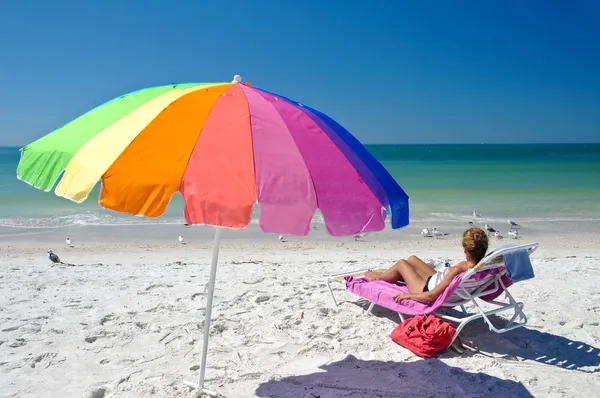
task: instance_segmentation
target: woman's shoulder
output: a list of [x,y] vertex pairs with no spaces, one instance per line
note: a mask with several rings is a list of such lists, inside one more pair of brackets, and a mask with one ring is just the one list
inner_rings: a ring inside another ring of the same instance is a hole
[[469,265],[468,261],[464,260],[465,261],[462,261],[454,265],[453,268],[462,268]]
[[463,261],[454,265],[452,268],[453,273],[456,274],[463,272],[465,272],[469,267],[470,269],[470,263],[467,261]]

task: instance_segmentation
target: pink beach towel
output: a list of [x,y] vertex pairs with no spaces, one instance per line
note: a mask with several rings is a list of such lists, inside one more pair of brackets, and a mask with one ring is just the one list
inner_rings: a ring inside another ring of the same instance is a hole
[[[346,286],[347,290],[358,296],[366,299],[374,303],[394,311],[410,315],[418,315],[431,313],[442,307],[444,303],[458,288],[465,273],[460,273],[434,302],[424,303],[408,299],[402,300],[400,303],[396,302],[393,296],[399,293],[404,293],[408,292],[406,285],[399,283],[390,283],[378,280],[371,281],[364,277],[356,278],[349,276],[345,276]],[[497,268],[476,273],[470,278],[477,281],[501,271]],[[492,300],[502,294],[503,290],[500,285],[498,290],[481,298],[485,300]],[[512,283],[504,275],[502,279],[507,287]]]

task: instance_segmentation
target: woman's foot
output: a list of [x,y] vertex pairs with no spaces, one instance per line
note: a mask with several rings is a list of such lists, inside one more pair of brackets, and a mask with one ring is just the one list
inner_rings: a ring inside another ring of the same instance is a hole
[[377,271],[367,271],[365,275],[366,278],[372,281],[378,280],[383,272]]

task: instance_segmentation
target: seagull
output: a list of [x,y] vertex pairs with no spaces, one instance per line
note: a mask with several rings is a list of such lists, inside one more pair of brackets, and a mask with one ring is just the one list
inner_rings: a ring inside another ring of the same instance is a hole
[[470,226],[473,226],[474,224],[475,223],[471,220],[468,221],[470,222],[468,222]]
[[478,213],[474,210],[472,214],[473,214],[473,217],[478,218],[480,218],[482,215],[479,213]]
[[65,241],[66,247],[72,247],[72,243],[70,238],[68,237],[67,236]]
[[431,233],[430,233],[429,229],[426,228],[421,231],[421,235],[425,237],[431,237]]
[[284,236],[283,235],[279,235],[278,238],[279,241],[283,242]]
[[185,244],[183,236],[180,235],[178,238],[178,242],[181,244]]
[[52,249],[49,249],[48,252],[48,256],[50,260],[53,263],[50,265],[54,266],[56,264],[64,264],[60,259],[55,253],[53,253]]
[[516,229],[508,231],[508,235],[513,237],[513,239],[516,239],[517,238],[519,234],[518,229]]
[[512,228],[521,226],[519,224],[509,219],[508,218],[507,222],[511,227]]
[[494,234],[494,236],[498,239],[503,239],[503,237],[500,233],[499,231],[495,231]]
[[362,240],[363,237],[367,236],[367,233],[360,233],[356,235],[354,235],[354,240],[357,241]]
[[488,232],[493,233],[497,231],[493,228],[494,227],[489,226],[486,222],[485,227],[485,228]]
[[447,233],[443,233],[443,232],[437,230],[437,228],[433,228],[433,232],[432,230],[433,236],[435,236],[437,240],[438,237],[449,235]]

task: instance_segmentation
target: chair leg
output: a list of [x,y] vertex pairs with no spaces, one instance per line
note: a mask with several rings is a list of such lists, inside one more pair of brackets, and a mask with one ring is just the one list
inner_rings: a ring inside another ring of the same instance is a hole
[[515,320],[518,317],[521,324],[526,324],[527,320],[527,318],[524,313],[523,310],[523,304],[517,302],[504,286],[504,284],[502,284],[502,285],[505,290],[505,297],[508,298],[510,305],[515,308],[515,313],[511,319],[509,323],[510,324],[512,324]]
[[455,333],[451,342],[451,346],[452,345],[466,325],[471,322],[484,316],[479,313],[463,318],[457,318],[445,315],[438,315],[442,319],[458,323]]
[[372,314],[372,309],[374,308],[375,304],[376,303],[372,302],[371,303],[366,312],[370,314]]
[[328,288],[334,303],[336,306],[337,308],[338,304],[338,303],[333,292],[331,285],[331,278],[327,277],[329,278],[326,278],[326,284]]

